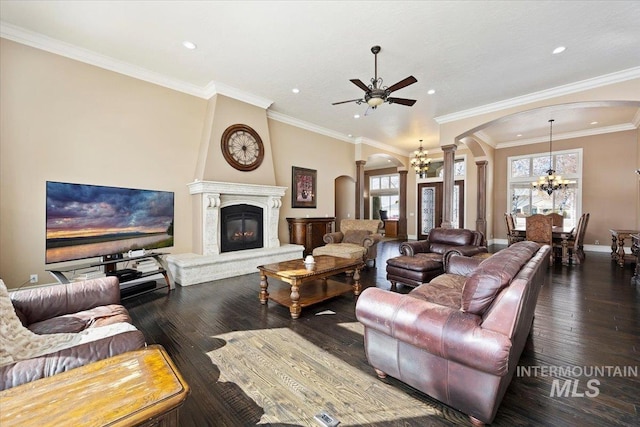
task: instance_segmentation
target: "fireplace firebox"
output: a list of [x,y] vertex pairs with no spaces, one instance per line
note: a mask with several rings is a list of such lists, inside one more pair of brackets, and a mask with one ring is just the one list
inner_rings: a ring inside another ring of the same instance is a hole
[[221,252],[228,252],[261,248],[263,247],[263,210],[259,207],[247,204],[239,204],[221,208],[220,212],[221,218],[221,244],[220,248]]

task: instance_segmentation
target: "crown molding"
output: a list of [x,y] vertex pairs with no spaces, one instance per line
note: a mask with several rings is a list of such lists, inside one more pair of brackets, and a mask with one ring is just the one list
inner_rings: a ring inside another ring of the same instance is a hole
[[103,55],[36,33],[0,20],[0,37],[22,44],[52,53],[131,77],[201,98],[207,98],[201,87],[175,79],[170,79],[161,74]]
[[235,99],[261,108],[267,110],[273,103],[273,101],[250,93],[225,84],[220,82],[212,81],[203,89],[202,88],[203,96],[208,99],[217,94],[223,95]]
[[[611,133],[631,130],[635,130],[637,127],[630,123],[619,125],[589,129],[559,134],[554,134],[553,141],[584,137]],[[512,147],[523,146],[531,144],[540,143],[549,141],[548,137],[539,137],[537,138],[531,138],[522,140],[501,142],[497,144],[496,149],[508,148]]]
[[359,137],[355,139],[355,144],[362,144],[370,146],[388,151],[403,156],[410,157],[411,152],[408,153],[396,147],[393,147],[378,141],[364,137]]
[[268,109],[267,114],[268,118],[306,130],[350,143],[354,143],[353,139],[343,134],[299,119],[277,112]]
[[490,113],[556,97],[583,91],[603,86],[635,79],[640,77],[640,67],[636,67],[630,69],[624,70],[593,78],[584,80],[553,88],[481,106],[449,114],[436,117],[434,119],[439,125],[484,114]]

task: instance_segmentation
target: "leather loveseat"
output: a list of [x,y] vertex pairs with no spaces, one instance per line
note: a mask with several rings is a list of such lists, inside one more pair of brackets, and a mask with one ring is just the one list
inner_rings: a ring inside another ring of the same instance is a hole
[[418,286],[429,281],[444,272],[443,263],[443,257],[446,252],[455,248],[460,254],[469,256],[488,253],[483,234],[479,231],[464,229],[454,229],[434,228],[430,232],[426,240],[406,242],[401,243],[399,248],[401,255],[387,260],[387,278],[391,283],[391,290],[395,289],[397,282],[413,286]]
[[7,292],[5,285],[0,280],[1,328],[3,333],[0,354],[0,391],[42,378],[48,377],[99,360],[132,350],[143,348],[146,344],[144,335],[131,324],[131,319],[125,307],[120,304],[120,289],[118,280],[115,276],[97,279]]
[[381,378],[390,375],[468,415],[474,424],[491,423],[513,376],[531,328],[539,291],[546,277],[551,247],[523,240],[483,260],[454,254],[446,259],[446,273],[404,295],[377,288],[368,288],[360,295],[356,305],[356,317],[364,326],[365,349],[368,360]]

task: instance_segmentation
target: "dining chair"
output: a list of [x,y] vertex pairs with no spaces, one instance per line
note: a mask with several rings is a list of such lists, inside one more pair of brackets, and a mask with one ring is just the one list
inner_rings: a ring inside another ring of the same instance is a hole
[[568,240],[569,247],[571,254],[571,259],[573,263],[577,264],[581,264],[585,260],[586,256],[583,249],[584,243],[584,238],[590,215],[590,213],[584,213],[580,218],[576,230],[575,235]]
[[508,245],[509,246],[518,241],[524,240],[515,232],[515,221],[513,215],[509,213],[505,213],[505,218],[507,231]]
[[[530,216],[526,217],[526,240],[535,242],[551,246],[553,248],[552,218],[550,216],[541,214],[535,214]],[[550,265],[553,265],[555,257],[553,249],[550,255]]]
[[563,226],[564,216],[558,213],[550,213],[546,215],[552,218],[552,224],[554,227],[557,226],[561,227]]

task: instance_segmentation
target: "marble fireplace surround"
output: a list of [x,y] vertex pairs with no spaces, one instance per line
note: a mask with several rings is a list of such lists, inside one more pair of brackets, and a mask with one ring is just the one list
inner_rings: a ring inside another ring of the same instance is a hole
[[[287,187],[208,181],[196,181],[188,185],[191,196],[199,198],[195,204],[200,208],[202,247],[202,254],[189,253],[185,254],[172,254],[167,257],[167,264],[175,282],[185,286],[257,272],[257,267],[261,265],[289,260],[303,257],[304,246],[288,244],[281,245],[278,236],[279,215],[283,197]],[[249,204],[263,209],[263,248],[220,253],[221,208],[239,204]]]

